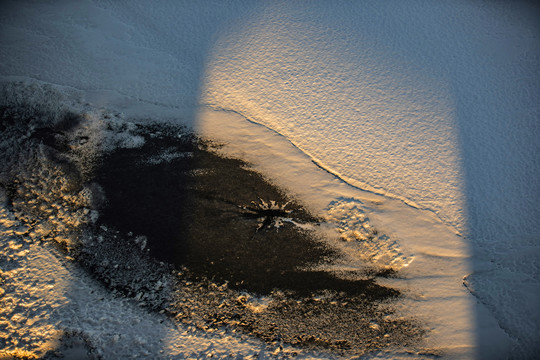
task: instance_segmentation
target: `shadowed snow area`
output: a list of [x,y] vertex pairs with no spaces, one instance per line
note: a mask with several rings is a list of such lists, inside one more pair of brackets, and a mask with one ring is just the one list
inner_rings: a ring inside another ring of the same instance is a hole
[[[326,1],[297,2],[265,1],[133,1],[82,0],[49,2],[3,1],[0,5],[0,75],[4,81],[24,81],[26,85],[5,85],[0,100],[18,110],[2,114],[2,161],[3,231],[2,293],[14,303],[27,296],[16,292],[17,285],[36,281],[18,269],[46,267],[41,258],[53,255],[34,243],[54,230],[64,250],[85,238],[104,252],[85,258],[87,268],[113,269],[114,237],[131,239],[123,260],[128,268],[131,255],[148,263],[138,274],[151,283],[172,270],[155,259],[193,268],[206,278],[237,284],[246,281],[253,291],[268,295],[274,286],[294,292],[299,284],[313,284],[312,280],[294,276],[320,274],[350,290],[348,281],[373,280],[382,268],[398,270],[398,278],[377,279],[376,284],[399,292],[403,312],[426,322],[425,349],[439,349],[444,357],[533,358],[539,355],[540,312],[539,237],[540,154],[538,5],[526,2],[453,1],[439,2],[408,1],[364,2]],[[209,232],[214,236],[227,232],[231,226],[259,245],[237,254],[241,261],[231,264],[219,257],[236,236],[224,237],[218,247],[200,241]],[[174,136],[157,134],[173,125],[195,130],[201,143],[210,139],[225,145],[211,151],[179,149]],[[284,241],[279,249],[297,255],[272,268],[277,272],[262,281],[264,268],[271,259],[266,238],[277,241],[284,234],[298,240],[296,249]],[[103,349],[92,329],[79,323],[63,336],[65,342]],[[264,190],[239,192],[238,184],[223,182],[218,171],[257,183],[250,187]],[[86,279],[59,256],[58,265],[75,284]],[[177,255],[155,239],[182,236]],[[187,200],[182,203],[156,199],[161,187]],[[10,312],[10,326],[23,329],[21,311],[6,305]],[[47,320],[40,331],[47,340],[60,328]],[[140,291],[107,285],[127,297],[136,298]],[[259,271],[244,271],[254,255],[261,258]],[[161,338],[177,343],[171,329],[160,328]],[[218,198],[209,190],[218,185],[227,196]],[[114,282],[125,276],[113,271],[107,279]],[[53,220],[37,221],[47,208]],[[150,121],[161,121],[162,131],[151,128]],[[252,302],[244,299],[235,304],[242,309]],[[192,214],[181,221],[170,213]],[[205,189],[193,191],[195,177]],[[169,210],[159,214],[151,211],[160,205]],[[147,197],[141,208],[135,194]],[[280,279],[281,270],[297,274]],[[123,216],[119,210],[129,210],[133,217]],[[94,226],[95,234],[79,230]],[[236,225],[222,226],[225,217]],[[215,224],[196,221],[217,218]],[[364,279],[344,274],[361,273]]]

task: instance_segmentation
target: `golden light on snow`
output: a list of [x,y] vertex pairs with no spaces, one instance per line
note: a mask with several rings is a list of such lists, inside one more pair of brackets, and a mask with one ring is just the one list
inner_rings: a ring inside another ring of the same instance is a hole
[[63,333],[56,322],[51,319],[51,312],[65,304],[66,300],[64,296],[70,287],[68,270],[63,267],[55,256],[43,250],[41,244],[34,242],[27,230],[23,236],[9,237],[17,232],[21,232],[21,227],[5,209],[0,209],[0,235],[11,240],[3,255],[9,258],[13,268],[1,272],[2,280],[2,296],[0,300],[0,318],[8,332],[1,335],[9,350],[0,351],[0,356],[24,356],[28,358],[38,358],[48,351],[56,348],[58,339]]
[[[72,292],[72,274],[66,263],[72,259],[68,256],[58,256],[50,246],[54,243],[60,244],[68,252],[79,240],[81,226],[92,221],[94,210],[90,210],[92,198],[90,190],[82,186],[73,170],[60,161],[55,161],[44,146],[28,149],[29,155],[17,164],[16,178],[13,183],[10,212],[4,206],[0,210],[0,235],[6,243],[3,254],[11,264],[9,270],[1,272],[2,282],[0,290],[0,318],[8,332],[2,335],[8,350],[0,352],[0,356],[23,356],[27,358],[37,358],[59,346],[59,338],[63,336],[64,332],[61,322],[54,315],[70,302],[68,294]],[[80,156],[78,165],[82,168],[92,159],[99,150],[96,145],[102,139],[96,139],[102,132],[93,130],[88,132],[93,138],[83,137],[89,141]],[[88,129],[73,130],[71,142],[77,142],[80,134]],[[100,127],[100,122],[87,122],[85,126]],[[5,201],[6,194],[2,194],[2,201]]]
[[445,221],[463,231],[466,220],[462,163],[456,121],[456,106],[449,81],[428,69],[420,68],[380,44],[372,43],[369,37],[358,38],[346,33],[335,34],[315,23],[294,20],[296,15],[277,5],[268,5],[265,9],[236,27],[234,40],[224,35],[218,39],[209,53],[201,95],[201,102],[220,109],[230,109],[283,135],[320,165],[353,185],[403,200],[414,206],[433,210]]

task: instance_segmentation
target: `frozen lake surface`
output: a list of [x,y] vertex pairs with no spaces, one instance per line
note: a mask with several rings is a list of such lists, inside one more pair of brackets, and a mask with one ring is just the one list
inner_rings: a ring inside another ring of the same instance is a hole
[[[243,160],[300,202],[315,216],[322,216],[341,233],[326,240],[348,256],[340,263],[327,264],[316,271],[358,271],[368,266],[393,267],[401,274],[398,278],[378,279],[376,283],[397,289],[403,294],[398,306],[405,316],[426,322],[423,347],[448,357],[531,358],[539,353],[540,314],[536,305],[540,298],[538,226],[539,168],[538,7],[530,4],[475,3],[456,1],[439,4],[416,2],[359,3],[325,2],[302,3],[235,1],[226,4],[161,1],[93,1],[51,3],[2,2],[0,20],[0,74],[4,81],[23,81],[31,85],[6,88],[1,104],[61,104],[84,117],[80,131],[92,149],[81,158],[88,162],[113,148],[141,148],[145,136],[132,133],[134,124],[148,124],[150,120],[187,126],[203,136],[227,144],[219,151]],[[172,350],[185,340],[186,352],[201,353],[205,344],[222,344],[221,353],[255,354],[263,344],[250,338],[228,341],[228,334],[213,335],[204,332],[189,336],[160,324],[156,317],[128,304],[128,300],[105,295],[103,310],[80,310],[94,285],[51,250],[34,244],[44,232],[15,230],[24,214],[14,212],[7,187],[16,154],[22,163],[40,164],[40,156],[29,154],[18,131],[23,128],[31,139],[55,139],[55,133],[40,133],[25,124],[2,124],[3,162],[2,192],[7,192],[2,214],[3,238],[4,303],[43,298],[43,323],[35,333],[45,345],[63,329],[82,333],[99,352],[122,326],[106,330],[99,319],[118,319],[115,308],[140,313],[140,318],[171,337],[170,348],[157,345],[134,328],[127,342],[117,341],[105,358],[131,351],[163,351],[164,356],[180,355]],[[51,295],[40,279],[48,273],[67,289],[72,282],[82,293],[56,291]],[[8,321],[5,329],[17,333],[26,319],[14,308],[2,314]],[[81,314],[64,324],[68,316],[55,307]],[[377,237],[367,241],[362,234],[377,228]],[[164,159],[178,159],[178,154],[166,149]],[[99,128],[117,118],[118,128]],[[377,354],[372,356],[405,356],[406,350],[398,350],[392,355]],[[46,128],[59,119],[47,119]],[[61,221],[77,222],[68,215]],[[15,269],[37,269],[31,273]]]

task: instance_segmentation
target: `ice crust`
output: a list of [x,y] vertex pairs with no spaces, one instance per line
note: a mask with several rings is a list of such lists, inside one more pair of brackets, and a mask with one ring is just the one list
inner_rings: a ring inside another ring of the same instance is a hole
[[[95,108],[106,106],[143,118],[159,113],[164,120],[180,114],[188,125],[204,128],[204,121],[194,122],[196,104],[233,111],[286,137],[315,163],[353,185],[402,200],[415,207],[430,210],[465,237],[468,266],[458,268],[469,290],[485,305],[516,344],[514,357],[528,358],[539,352],[537,315],[540,289],[538,261],[540,154],[538,63],[538,6],[527,4],[454,1],[442,3],[409,2],[355,3],[317,1],[308,3],[235,1],[225,4],[163,1],[80,1],[76,2],[32,3],[5,0],[0,6],[0,76],[30,78],[64,86],[65,95],[84,89],[84,97]],[[127,135],[110,137],[111,146],[139,146],[141,140]],[[321,209],[329,204],[308,194],[323,185],[319,182],[307,190],[296,189]],[[279,165],[269,161],[265,172],[279,174]],[[213,126],[218,131],[229,126],[228,116]],[[418,242],[425,253],[438,245]],[[41,96],[37,88],[24,96]],[[171,155],[149,161],[166,161]],[[370,222],[378,216],[369,214]]]

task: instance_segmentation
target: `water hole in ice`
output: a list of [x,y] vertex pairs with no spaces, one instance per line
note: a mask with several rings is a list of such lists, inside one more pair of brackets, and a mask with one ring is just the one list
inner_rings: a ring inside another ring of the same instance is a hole
[[420,343],[423,330],[418,323],[392,311],[392,301],[401,296],[398,290],[377,284],[377,276],[394,276],[392,270],[366,272],[363,279],[345,279],[315,268],[340,258],[339,251],[326,244],[317,229],[325,220],[312,215],[301,204],[253,170],[242,160],[219,156],[212,149],[219,145],[197,137],[182,127],[160,124],[134,124],[113,115],[34,112],[25,115],[20,108],[3,107],[2,124],[6,134],[26,134],[4,142],[2,150],[13,161],[4,163],[2,169],[2,185],[7,195],[7,209],[14,216],[15,232],[37,241],[47,241],[58,245],[61,253],[74,259],[115,294],[131,298],[152,311],[160,311],[181,322],[193,323],[205,330],[223,326],[239,329],[269,342],[276,341],[309,348],[320,347],[357,354],[388,347],[413,347]]

